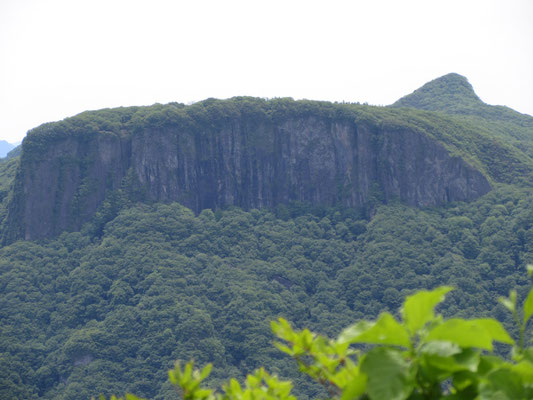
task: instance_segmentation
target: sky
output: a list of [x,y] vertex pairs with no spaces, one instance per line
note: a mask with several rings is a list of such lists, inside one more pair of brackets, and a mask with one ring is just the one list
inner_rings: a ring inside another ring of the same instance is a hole
[[352,1],[274,0],[263,1],[151,0],[0,0],[0,138],[12,143],[22,140],[28,130],[46,122],[60,120],[86,110],[177,101],[187,104],[210,97],[225,98],[234,96],[287,97],[388,105],[433,79],[451,72],[466,76],[482,100],[490,104],[504,105],[533,116],[533,0],[376,0]]

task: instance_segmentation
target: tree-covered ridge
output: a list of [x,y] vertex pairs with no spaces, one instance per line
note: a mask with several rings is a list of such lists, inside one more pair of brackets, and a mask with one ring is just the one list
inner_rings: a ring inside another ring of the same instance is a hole
[[269,321],[280,316],[327,336],[336,336],[343,327],[358,319],[374,319],[382,309],[396,312],[404,296],[420,288],[430,288],[444,284],[456,287],[441,312],[448,316],[491,315],[509,324],[511,320],[496,299],[516,286],[523,297],[528,285],[523,273],[526,263],[533,260],[533,196],[530,189],[501,188],[470,204],[457,204],[445,209],[417,210],[398,204],[380,206],[371,221],[363,220],[355,210],[309,208],[296,204],[276,211],[231,209],[214,213],[208,209],[197,216],[178,204],[136,205],[124,210],[104,227],[101,239],[94,238],[90,224],[80,233],[64,233],[58,239],[42,243],[18,242],[0,249],[0,357],[1,397],[73,399],[92,395],[131,392],[154,399],[172,399],[175,394],[164,373],[177,358],[215,364],[211,383],[216,385],[230,376],[242,377],[261,365],[268,365],[271,372],[294,379],[300,398],[323,396],[320,388],[297,376],[290,361],[270,347]]
[[529,157],[533,157],[533,116],[519,113],[505,106],[494,106],[483,103],[475,93],[471,85],[464,76],[456,74],[449,74],[427,83],[412,93],[395,102],[391,107],[407,107],[449,114],[455,116],[458,120],[475,125],[483,130],[512,144],[526,153]]
[[412,93],[403,97],[395,102],[392,106],[403,107],[409,107],[433,111],[439,111],[453,113],[464,113],[477,111],[485,105],[474,91],[472,86],[465,77],[455,73],[450,73],[427,83]]
[[505,106],[495,106],[486,104],[478,97],[473,88],[466,78],[458,74],[452,73],[436,79],[427,83],[420,88],[396,101],[393,105],[395,107],[408,107],[451,114],[474,115],[484,118],[488,120],[510,122],[519,126],[533,128],[533,117],[529,115],[519,113]]
[[88,142],[97,135],[132,135],[147,129],[172,129],[179,132],[188,132],[200,137],[208,133],[216,132],[236,121],[252,129],[262,124],[270,125],[285,120],[311,117],[323,118],[331,122],[347,121],[356,125],[365,124],[376,131],[384,127],[392,130],[413,130],[439,141],[453,153],[466,160],[496,182],[517,183],[522,182],[531,183],[533,171],[533,159],[518,148],[508,143],[486,126],[476,124],[469,120],[463,121],[461,117],[453,117],[410,109],[395,109],[388,107],[377,107],[345,103],[334,103],[304,100],[296,101],[290,98],[264,99],[248,97],[236,97],[225,100],[209,99],[187,106],[178,103],[160,104],[144,107],[126,107],[85,112],[62,121],[42,125],[30,131],[23,144],[22,165],[25,157],[38,158],[43,154],[43,146],[51,146],[58,141],[72,138]]

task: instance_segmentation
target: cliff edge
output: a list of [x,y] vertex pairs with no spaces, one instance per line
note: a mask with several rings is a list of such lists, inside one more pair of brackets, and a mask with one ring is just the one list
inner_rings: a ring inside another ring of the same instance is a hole
[[46,124],[30,132],[23,145],[20,167],[15,180],[13,197],[9,205],[4,240],[25,239],[29,240],[53,237],[65,230],[77,230],[92,218],[109,194],[123,189],[133,201],[156,202],[176,201],[198,212],[206,208],[217,208],[234,205],[246,209],[275,206],[295,201],[330,206],[363,207],[375,196],[385,201],[397,199],[413,206],[431,206],[453,201],[469,201],[487,193],[491,187],[485,175],[457,155],[452,155],[444,144],[408,125],[385,123],[369,107],[282,99],[268,101],[248,98],[237,98],[223,101],[210,100],[187,107],[179,104],[88,112],[58,123]]

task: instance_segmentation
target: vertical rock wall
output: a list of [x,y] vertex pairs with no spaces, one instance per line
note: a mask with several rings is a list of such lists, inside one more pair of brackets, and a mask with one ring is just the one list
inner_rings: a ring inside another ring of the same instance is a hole
[[119,188],[128,173],[144,201],[179,202],[196,211],[233,205],[248,209],[274,206],[294,201],[325,205],[363,206],[367,203],[372,191],[378,191],[386,200],[397,199],[414,206],[438,205],[450,201],[466,201],[475,199],[489,191],[490,186],[485,176],[460,158],[451,156],[441,144],[422,134],[406,129],[388,129],[345,121],[314,117],[289,118],[280,123],[248,124],[242,119],[233,119],[203,132],[191,132],[178,127],[155,128],[148,126],[134,133],[94,135],[86,140],[64,139],[47,146],[42,154],[34,160],[25,157],[15,183],[17,188],[7,221],[11,226],[20,223],[17,238],[34,239],[52,237],[65,230],[77,230],[94,215],[108,193]]

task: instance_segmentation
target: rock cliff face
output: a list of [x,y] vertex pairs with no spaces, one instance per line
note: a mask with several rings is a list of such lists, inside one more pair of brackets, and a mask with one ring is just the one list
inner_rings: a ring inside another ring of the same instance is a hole
[[52,237],[65,230],[77,230],[93,216],[108,194],[124,185],[133,186],[143,201],[177,201],[198,212],[203,209],[236,205],[247,209],[274,206],[294,201],[325,205],[364,206],[376,193],[385,200],[398,199],[412,206],[430,206],[458,200],[465,201],[477,198],[491,189],[484,175],[460,158],[453,156],[437,141],[407,128],[380,128],[374,124],[311,116],[297,116],[278,122],[247,123],[241,118],[230,119],[202,132],[192,132],[181,126],[168,125],[156,127],[149,124],[135,131],[118,134],[97,134],[59,139],[42,147],[38,157],[23,156],[7,221],[13,232],[12,238],[38,239]]

